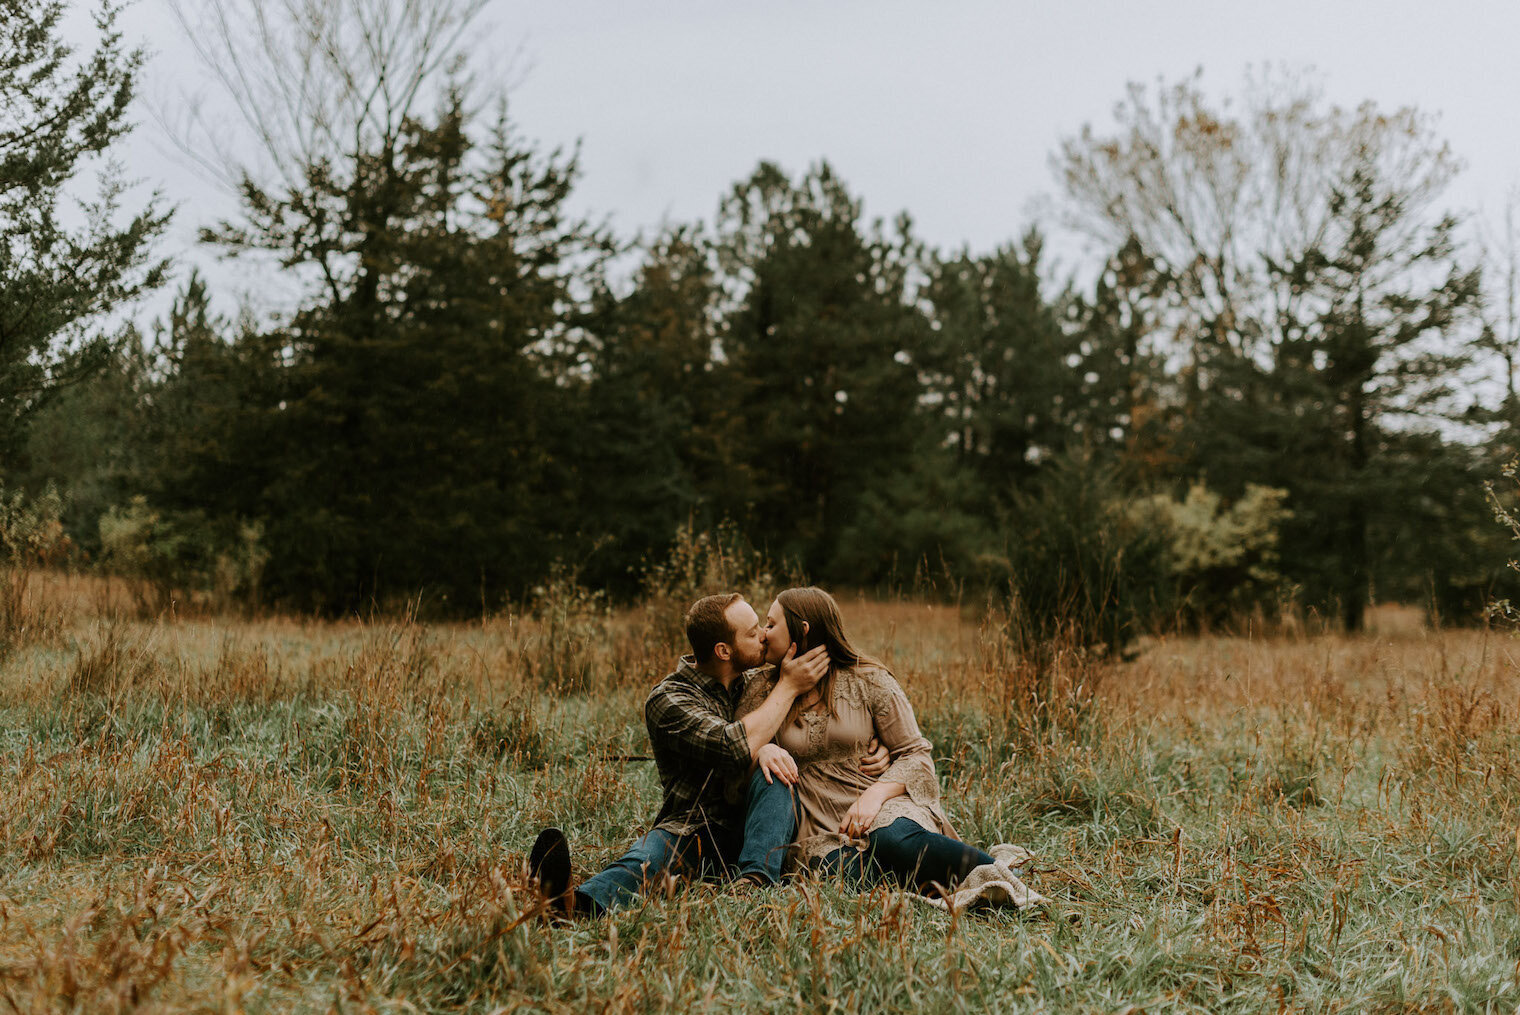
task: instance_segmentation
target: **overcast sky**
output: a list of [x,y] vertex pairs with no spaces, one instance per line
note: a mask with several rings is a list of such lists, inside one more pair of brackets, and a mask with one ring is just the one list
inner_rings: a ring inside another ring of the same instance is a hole
[[[1054,191],[1047,158],[1061,138],[1089,122],[1102,129],[1129,81],[1175,80],[1203,67],[1205,88],[1215,95],[1237,90],[1247,66],[1277,63],[1318,70],[1329,98],[1341,104],[1415,105],[1439,115],[1438,127],[1468,167],[1448,194],[1453,207],[1493,217],[1520,176],[1520,131],[1514,106],[1520,94],[1520,1],[1327,0],[1257,3],[1181,0],[1066,0],[1062,2],[824,2],[693,0],[495,0],[487,10],[474,64],[480,77],[510,83],[510,110],[523,136],[547,147],[582,142],[583,177],[573,200],[576,209],[607,216],[623,236],[667,220],[711,220],[721,194],[766,158],[796,172],[826,156],[865,203],[868,218],[910,211],[920,236],[936,246],[986,249],[1013,238],[1030,222],[1037,199]],[[120,152],[130,174],[162,190],[179,209],[166,249],[183,267],[201,264],[224,311],[245,297],[267,312],[287,298],[267,274],[220,265],[193,240],[197,227],[236,211],[232,196],[177,157],[144,111],[139,129]],[[203,80],[164,0],[138,0],[122,24],[130,40],[150,48],[143,92],[162,102]]]

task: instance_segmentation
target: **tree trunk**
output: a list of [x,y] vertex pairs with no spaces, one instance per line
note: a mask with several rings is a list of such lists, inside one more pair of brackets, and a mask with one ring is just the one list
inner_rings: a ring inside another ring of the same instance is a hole
[[1351,429],[1348,503],[1344,529],[1346,544],[1344,550],[1346,567],[1341,597],[1343,625],[1347,632],[1361,631],[1368,600],[1369,581],[1368,522],[1363,485],[1368,457],[1366,408],[1363,388],[1358,384],[1351,389],[1348,407]]

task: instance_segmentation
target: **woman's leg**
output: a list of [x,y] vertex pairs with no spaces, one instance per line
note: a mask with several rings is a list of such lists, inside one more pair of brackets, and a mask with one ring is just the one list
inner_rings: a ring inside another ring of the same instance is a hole
[[886,873],[901,885],[921,891],[935,884],[947,888],[979,865],[994,863],[993,858],[981,850],[927,829],[907,817],[900,817],[889,826],[870,832],[867,837],[875,860]]
[[812,868],[817,877],[829,879],[839,878],[854,888],[870,888],[881,880],[881,868],[869,851],[862,851],[852,846],[845,846],[831,852]]

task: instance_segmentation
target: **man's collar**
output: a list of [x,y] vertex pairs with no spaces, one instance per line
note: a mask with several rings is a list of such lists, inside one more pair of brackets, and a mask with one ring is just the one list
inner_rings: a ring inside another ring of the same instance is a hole
[[724,682],[696,668],[696,655],[683,655],[675,668],[675,672],[697,685],[715,694],[724,689]]
[[681,657],[678,664],[677,673],[713,694],[728,693],[722,682],[718,677],[705,673],[697,667],[694,656],[690,654]]

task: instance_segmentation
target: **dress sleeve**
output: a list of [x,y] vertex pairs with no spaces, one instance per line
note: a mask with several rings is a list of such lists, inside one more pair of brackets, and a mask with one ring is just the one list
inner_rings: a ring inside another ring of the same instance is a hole
[[912,707],[897,681],[886,670],[878,669],[868,677],[867,702],[878,739],[889,751],[890,765],[878,781],[903,783],[913,803],[937,813],[939,805],[939,788],[932,755],[932,744],[921,734]]

